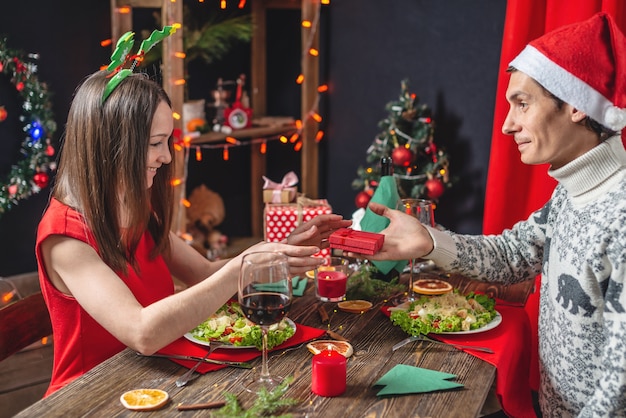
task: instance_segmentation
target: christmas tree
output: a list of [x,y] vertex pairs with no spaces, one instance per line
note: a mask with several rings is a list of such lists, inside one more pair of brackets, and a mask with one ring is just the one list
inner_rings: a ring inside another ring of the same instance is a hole
[[401,198],[421,198],[437,201],[451,183],[448,168],[449,161],[446,152],[434,142],[434,124],[429,107],[424,104],[420,104],[417,96],[409,91],[408,80],[402,80],[401,91],[398,99],[387,104],[386,109],[389,113],[387,117],[379,122],[378,126],[381,130],[367,151],[367,167],[360,166],[357,171],[359,177],[352,182],[353,189],[360,191],[355,198],[355,204],[359,209],[366,206],[378,184],[381,174],[381,159],[391,157],[393,165],[393,174],[396,180]]

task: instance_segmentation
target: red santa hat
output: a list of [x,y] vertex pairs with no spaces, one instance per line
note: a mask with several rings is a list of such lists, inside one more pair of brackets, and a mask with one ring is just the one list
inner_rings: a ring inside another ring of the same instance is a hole
[[529,43],[525,49],[509,64],[528,75],[557,97],[581,111],[599,123],[615,131],[621,131],[626,125],[626,38],[616,25],[610,15],[602,12],[596,14],[588,20],[556,29]]

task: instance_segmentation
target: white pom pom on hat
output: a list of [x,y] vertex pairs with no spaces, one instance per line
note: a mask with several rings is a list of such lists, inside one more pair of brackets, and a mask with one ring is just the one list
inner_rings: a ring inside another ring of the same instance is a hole
[[626,127],[626,55],[626,37],[619,29],[610,15],[601,12],[582,22],[564,26],[548,33],[530,42],[525,49],[509,64],[534,79],[554,95],[583,112],[601,124],[615,131],[619,131]]

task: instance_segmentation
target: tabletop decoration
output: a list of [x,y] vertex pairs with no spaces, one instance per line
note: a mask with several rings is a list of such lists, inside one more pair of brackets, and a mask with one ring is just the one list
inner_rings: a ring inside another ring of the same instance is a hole
[[377,396],[397,395],[415,393],[420,393],[459,388],[464,386],[464,384],[448,381],[457,377],[457,375],[401,364],[399,364],[395,366],[376,382],[374,386],[386,386],[378,392]]
[[[293,380],[293,376],[287,376],[277,387],[270,391],[264,388],[260,390],[253,404],[247,409],[243,408],[239,402],[236,395],[229,392],[225,392],[226,405],[220,409],[212,413],[211,417],[220,418],[230,418],[235,417],[242,418],[275,417],[274,413],[278,412],[287,408],[298,404],[299,400],[292,398],[282,398],[289,385]],[[290,414],[280,416],[284,418],[291,416]]]
[[359,267],[349,278],[347,283],[346,296],[346,300],[361,300],[374,301],[383,299],[387,299],[406,290],[406,285],[399,283],[399,277],[397,276],[389,280],[384,280],[380,278],[380,273],[376,266],[370,263],[362,263]]
[[[21,127],[22,140],[19,151],[14,154],[19,157],[11,166],[6,175],[0,178],[0,217],[22,200],[38,193],[49,184],[51,173],[57,168],[53,158],[56,152],[50,141],[57,127],[53,117],[52,106],[47,85],[38,80],[36,60],[40,57],[36,54],[25,54],[21,51],[8,48],[6,38],[0,38],[0,76],[4,76],[14,86],[16,97],[21,101],[20,106],[11,104],[9,98],[0,97],[0,125],[7,129],[13,124]],[[2,136],[2,140],[13,139]]]
[[332,397],[339,396],[344,393],[346,389],[347,367],[347,363],[346,356],[335,350],[334,345],[328,343],[328,347],[319,353],[313,356],[312,363],[311,388],[312,392],[318,395],[326,397]]

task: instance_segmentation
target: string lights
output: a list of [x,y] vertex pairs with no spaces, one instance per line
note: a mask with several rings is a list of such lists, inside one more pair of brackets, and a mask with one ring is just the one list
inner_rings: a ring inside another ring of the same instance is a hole
[[[221,143],[194,143],[193,139],[200,135],[196,132],[183,135],[179,132],[175,132],[174,150],[178,153],[183,152],[184,169],[181,177],[172,180],[172,186],[177,187],[186,183],[189,159],[192,152],[197,161],[203,161],[203,150],[222,149],[222,160],[229,161],[230,148],[235,147],[258,145],[260,154],[267,154],[267,142],[272,141],[278,141],[283,144],[288,144],[292,146],[297,153],[303,148],[302,134],[308,122],[313,121],[319,125],[323,119],[319,112],[320,95],[328,91],[328,85],[322,84],[317,87],[317,96],[310,108],[303,116],[304,120],[295,120],[294,129],[281,134],[268,136],[241,141],[234,136],[242,137],[246,134],[245,129],[240,131],[234,130],[232,135],[227,135]],[[331,0],[320,0],[316,5],[314,20],[303,19],[301,23],[302,28],[306,30],[304,36],[306,40],[302,49],[302,64],[303,68],[305,61],[312,58],[317,59],[320,55],[319,49],[314,47],[315,38],[319,28],[321,9],[322,5],[329,5]],[[116,13],[124,14],[131,12],[131,7],[124,6],[116,9]],[[315,137],[315,142],[319,143],[324,137],[324,132],[318,128]],[[169,80],[172,86],[181,86],[187,82],[183,79]],[[295,79],[296,84],[301,85],[305,82],[305,75],[301,72]],[[233,0],[229,3],[236,3],[239,9],[243,9],[246,5],[246,0]],[[185,59],[185,53],[181,51],[176,51],[172,54],[175,59]],[[225,0],[220,0],[220,7],[223,11],[228,7],[229,1]],[[106,47],[112,45],[112,40],[101,41],[101,46]],[[174,111],[173,116],[177,121],[182,118],[179,112]],[[181,192],[181,205],[185,207],[185,193]],[[181,27],[181,23],[173,23],[174,26]],[[198,0],[199,3],[204,3],[204,0]],[[174,3],[178,0],[170,0]]]

